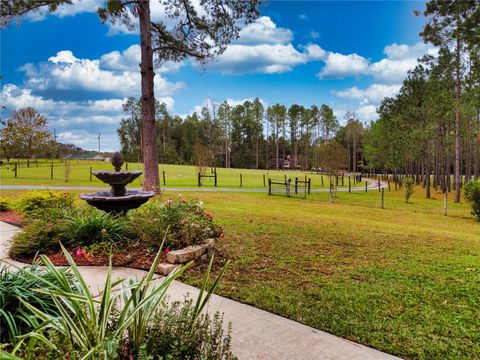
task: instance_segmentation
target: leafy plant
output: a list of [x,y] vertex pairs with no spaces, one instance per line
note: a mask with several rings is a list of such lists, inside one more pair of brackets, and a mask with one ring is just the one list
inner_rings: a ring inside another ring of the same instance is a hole
[[99,210],[91,208],[82,208],[84,209],[72,213],[63,220],[59,225],[59,231],[62,241],[75,246],[88,246],[97,243],[102,243],[115,244],[115,243],[129,240],[130,236],[130,227],[126,218],[119,216],[114,216]]
[[32,191],[25,194],[19,199],[16,206],[19,211],[28,218],[32,219],[39,218],[45,218],[45,214],[48,214],[49,210],[71,208],[73,205],[73,195],[66,193],[59,193],[40,191]]
[[9,201],[6,199],[0,199],[0,212],[2,212],[7,211],[11,209],[11,205]]
[[212,215],[204,211],[202,202],[192,200],[169,200],[165,203],[153,202],[145,205],[140,208],[130,212],[129,216],[133,231],[139,238],[147,243],[151,247],[158,248],[159,240],[167,227],[171,229],[168,233],[166,241],[166,246],[171,250],[201,243],[208,238],[217,238],[223,236],[223,228],[219,227],[214,224]]
[[[131,279],[125,286],[123,280],[113,281],[111,266],[109,266],[104,287],[99,299],[94,298],[86,282],[68,251],[62,245],[62,250],[71,268],[75,282],[69,281],[65,272],[56,268],[46,256],[40,255],[41,261],[59,284],[60,288],[51,289],[47,288],[36,290],[39,294],[50,297],[55,305],[59,315],[53,315],[41,308],[20,299],[22,305],[33,314],[38,325],[35,330],[21,339],[23,343],[32,338],[37,339],[50,349],[48,359],[63,358],[67,352],[70,359],[89,359],[98,357],[112,359],[120,358],[120,353],[127,357],[136,356],[146,337],[146,330],[157,311],[159,305],[163,303],[168,286],[187,269],[191,262],[171,273],[160,282],[153,282],[153,277],[162,253],[159,251],[147,275],[140,281]],[[212,262],[211,260],[202,288],[188,324],[188,328],[194,328],[202,311],[226,270],[226,266],[210,288],[206,291],[207,284]],[[20,347],[16,347],[12,352],[14,356]],[[112,291],[118,285],[122,287],[117,291]],[[118,306],[121,299],[123,304]]]
[[24,228],[23,231],[17,234],[13,239],[10,251],[11,256],[34,257],[37,253],[46,254],[52,251],[59,249],[59,232],[58,225],[53,222],[38,219],[30,221]]
[[223,317],[217,312],[212,317],[207,314],[201,315],[192,331],[189,330],[190,323],[194,313],[194,308],[190,299],[184,302],[175,302],[170,305],[166,304],[160,306],[155,316],[147,327],[144,341],[141,346],[139,353],[138,359],[152,359],[156,358],[169,359],[206,359],[210,360],[217,359],[235,359],[231,351],[231,328],[229,327],[225,333],[223,327]]
[[[13,349],[18,343],[21,336],[35,329],[39,324],[37,320],[24,304],[27,303],[52,316],[59,315],[54,302],[50,296],[35,291],[40,288],[54,290],[59,289],[60,285],[55,276],[49,271],[44,269],[37,264],[29,266],[12,271],[8,266],[4,265],[0,268],[0,343],[8,343]],[[68,275],[64,269],[58,269],[59,273],[63,274],[66,282],[72,283],[72,277]]]
[[414,180],[411,178],[406,178],[402,179],[402,185],[404,186],[405,190],[404,197],[405,195],[405,202],[408,203],[415,190],[414,188],[415,184]]
[[469,181],[464,187],[464,196],[467,201],[471,203],[472,209],[472,215],[476,217],[479,222],[480,220],[480,180],[475,180],[477,181]]

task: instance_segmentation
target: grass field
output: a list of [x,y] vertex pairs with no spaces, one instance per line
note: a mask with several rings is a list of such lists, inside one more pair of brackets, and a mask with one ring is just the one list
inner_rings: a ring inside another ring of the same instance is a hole
[[[449,199],[449,217],[443,216],[443,196],[433,191],[431,199],[426,199],[423,188],[417,186],[411,205],[404,202],[403,191],[385,191],[385,209],[380,209],[380,196],[378,191],[339,194],[332,205],[326,192],[313,194],[305,200],[279,197],[270,197],[263,193],[175,192],[163,194],[164,198],[183,196],[197,198],[203,201],[218,223],[225,227],[226,236],[220,241],[218,252],[222,259],[231,259],[231,264],[217,292],[228,297],[407,359],[480,359],[480,224],[472,218],[468,204],[453,204],[453,193]],[[198,268],[190,270],[182,280],[194,285],[200,284],[202,271]],[[18,191],[2,191],[3,197],[16,197],[22,193]]]
[[[79,161],[71,160],[69,182],[65,182],[65,165],[58,161],[54,163],[53,178],[52,180],[50,162],[46,161],[39,161],[38,168],[33,161],[28,169],[23,163],[17,170],[17,178],[14,177],[13,166],[0,166],[0,175],[1,183],[7,185],[14,185],[75,186],[100,186],[104,184],[94,176],[90,179],[90,167],[94,170],[114,170],[109,162]],[[246,188],[263,188],[263,174],[268,182],[269,177],[273,179],[282,180],[286,174],[288,178],[296,178],[303,179],[306,174],[311,180],[312,188],[322,188],[322,176],[308,172],[294,171],[287,171],[240,169],[233,169],[217,168],[217,187],[240,187],[240,174],[242,174],[242,186]],[[198,187],[198,171],[196,166],[159,164],[161,186],[162,184],[162,172],[165,171],[166,187]],[[139,163],[128,163],[128,170],[143,170],[143,165]],[[205,178],[202,186],[213,187],[214,183],[213,178]],[[134,187],[141,187],[142,176],[130,185]],[[327,177],[323,175],[323,188],[329,188],[329,182]],[[354,186],[365,186],[363,182]],[[348,186],[346,177],[343,185]]]
[[[221,245],[221,254],[233,260],[219,290],[220,294],[372,347],[409,359],[480,359],[480,224],[474,221],[466,204],[451,206],[451,216],[443,217],[441,194],[434,194],[437,199],[425,200],[423,191],[418,188],[411,204],[404,204],[402,192],[386,193],[386,210],[379,209],[378,193],[340,194],[334,204],[329,203],[326,194],[320,194],[323,198],[304,200],[281,198],[272,198],[262,194],[227,194],[215,193],[187,194],[202,199],[226,230],[226,236]],[[184,281],[196,285],[200,283],[201,272],[189,272]]]

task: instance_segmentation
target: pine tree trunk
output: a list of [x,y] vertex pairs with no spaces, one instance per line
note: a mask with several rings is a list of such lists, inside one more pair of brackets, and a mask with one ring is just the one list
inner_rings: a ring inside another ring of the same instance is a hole
[[460,41],[457,35],[456,44],[456,83],[455,106],[455,160],[454,175],[455,197],[455,203],[460,203],[460,190],[461,192],[460,183],[461,160],[460,158],[461,154],[460,133],[460,94],[461,90],[460,57]]
[[150,10],[149,1],[141,1],[138,6],[138,12],[140,27],[141,55],[141,81],[142,125],[142,144],[144,168],[144,175],[143,190],[152,191],[156,193],[160,193],[158,161],[156,141],[155,112],[154,81],[153,60],[153,51],[151,43],[150,14]]

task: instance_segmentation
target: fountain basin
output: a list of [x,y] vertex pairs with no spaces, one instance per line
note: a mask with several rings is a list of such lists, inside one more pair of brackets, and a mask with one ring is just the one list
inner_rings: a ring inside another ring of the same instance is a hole
[[111,187],[111,192],[113,196],[125,196],[127,192],[125,186],[137,178],[142,174],[142,171],[95,171],[91,173],[103,182],[109,184]]
[[134,190],[127,190],[123,196],[117,196],[112,194],[112,192],[104,191],[86,194],[80,194],[80,198],[89,204],[101,210],[114,214],[118,214],[125,213],[129,210],[137,208],[148,201],[152,197],[154,196],[154,192],[150,191]]

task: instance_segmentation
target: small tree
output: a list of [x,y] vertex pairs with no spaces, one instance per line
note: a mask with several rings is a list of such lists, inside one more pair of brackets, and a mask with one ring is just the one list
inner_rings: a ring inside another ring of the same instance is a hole
[[413,194],[415,190],[414,187],[415,184],[414,179],[410,178],[404,178],[402,181],[402,183],[405,189],[405,202],[408,203],[409,203],[410,198]]
[[210,163],[212,158],[209,149],[205,146],[198,143],[194,145],[194,149],[195,157],[198,173],[200,173],[203,177],[206,173],[206,170],[208,167]]
[[466,184],[464,188],[464,196],[467,201],[471,203],[472,209],[472,210],[471,214],[476,217],[479,222],[480,220],[480,180],[475,180],[477,181],[471,181]]
[[0,131],[1,136],[3,140],[2,145],[6,147],[6,151],[10,154],[19,158],[27,158],[27,166],[29,166],[29,160],[46,147],[51,142],[51,135],[46,129],[47,119],[31,107],[14,110],[12,117],[7,122],[5,128]]

